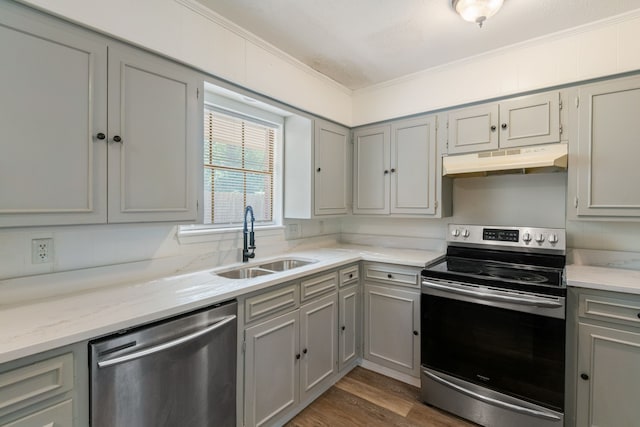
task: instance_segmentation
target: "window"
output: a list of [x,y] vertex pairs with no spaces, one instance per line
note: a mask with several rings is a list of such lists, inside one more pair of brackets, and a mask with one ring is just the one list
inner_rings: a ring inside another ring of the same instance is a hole
[[204,121],[204,192],[204,223],[216,226],[236,226],[242,224],[244,217],[244,208],[248,205],[253,206],[256,224],[272,224],[274,220],[274,201],[275,173],[274,160],[278,129],[276,125],[234,113],[229,113],[206,105]]

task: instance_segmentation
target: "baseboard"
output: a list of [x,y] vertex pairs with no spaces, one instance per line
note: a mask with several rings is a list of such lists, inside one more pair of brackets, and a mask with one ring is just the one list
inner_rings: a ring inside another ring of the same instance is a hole
[[362,359],[360,362],[360,366],[364,368],[395,379],[414,386],[420,387],[421,383],[420,378],[416,378],[406,374],[398,372],[392,369],[382,366],[370,361]]

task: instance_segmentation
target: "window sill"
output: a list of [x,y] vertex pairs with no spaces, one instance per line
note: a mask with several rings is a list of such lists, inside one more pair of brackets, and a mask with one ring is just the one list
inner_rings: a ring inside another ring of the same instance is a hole
[[[227,240],[233,240],[242,237],[243,227],[223,228],[216,228],[204,226],[179,226],[176,236],[180,244],[185,244]],[[266,225],[253,228],[257,236],[274,236],[280,234],[284,231],[285,226],[281,225]]]

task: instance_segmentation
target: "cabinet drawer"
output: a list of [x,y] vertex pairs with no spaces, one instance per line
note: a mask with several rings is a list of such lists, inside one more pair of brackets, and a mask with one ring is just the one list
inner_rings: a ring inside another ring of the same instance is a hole
[[365,280],[372,280],[386,283],[415,288],[419,288],[418,278],[420,270],[416,268],[384,264],[365,264],[364,271]]
[[19,368],[0,374],[0,417],[23,408],[69,391],[73,388],[73,353],[68,353],[56,357]]
[[359,266],[355,265],[350,267],[344,268],[339,271],[340,279],[340,287],[347,286],[347,285],[356,283],[359,279]]
[[326,293],[336,289],[338,282],[338,272],[333,272],[335,273],[326,274],[302,281],[301,284],[301,300],[306,301],[315,297]]
[[5,427],[31,427],[35,426],[52,427],[73,427],[73,420],[72,401],[71,399],[53,406],[52,406],[19,419],[11,423],[5,425]]
[[628,300],[611,298],[587,294],[580,294],[579,316],[630,325],[640,326],[640,300]]
[[293,310],[299,306],[299,290],[296,284],[291,285],[261,294],[247,298],[245,301],[245,322],[248,323],[257,319],[262,318],[281,311],[288,310]]

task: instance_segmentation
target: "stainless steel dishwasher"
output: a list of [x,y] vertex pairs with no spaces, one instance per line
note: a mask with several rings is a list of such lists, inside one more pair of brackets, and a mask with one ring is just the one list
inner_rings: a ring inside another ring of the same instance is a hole
[[237,303],[233,301],[171,319],[117,334],[90,342],[91,374],[90,396],[91,427],[177,427],[236,426]]

